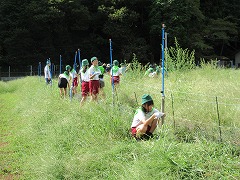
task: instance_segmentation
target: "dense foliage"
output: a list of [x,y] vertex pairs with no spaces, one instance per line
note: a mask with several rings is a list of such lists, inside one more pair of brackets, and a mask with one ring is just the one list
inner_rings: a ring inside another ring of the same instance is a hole
[[134,52],[141,63],[159,62],[161,50],[161,33],[162,23],[166,23],[166,30],[168,33],[168,45],[173,46],[176,38],[181,46],[195,51],[197,58],[214,55],[221,56],[226,56],[233,59],[234,55],[240,48],[239,38],[240,26],[240,5],[238,0],[232,0],[230,4],[228,0],[215,0],[211,1],[201,0],[106,0],[99,1],[93,0],[26,0],[20,1],[16,0],[0,0],[0,65],[9,65],[24,64],[22,65],[36,64],[40,61],[44,61],[50,57],[56,64],[61,54],[65,62],[73,62],[74,55],[74,51],[80,48],[82,58],[89,58],[92,56],[98,56],[101,61],[109,61],[109,38],[111,38],[113,43],[113,50],[114,58],[122,61],[132,59]]

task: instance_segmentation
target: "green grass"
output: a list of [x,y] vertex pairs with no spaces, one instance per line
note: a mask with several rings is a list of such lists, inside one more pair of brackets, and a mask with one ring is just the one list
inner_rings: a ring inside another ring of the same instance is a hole
[[[165,80],[165,109],[166,115],[164,127],[155,131],[161,135],[159,140],[153,139],[149,141],[137,142],[130,137],[129,130],[135,110],[140,103],[142,94],[148,93],[153,96],[156,108],[160,109],[162,99],[160,91],[162,90],[161,78],[152,79],[130,72],[121,78],[121,83],[114,100],[112,98],[112,92],[109,78],[106,74],[105,81],[106,85],[105,90],[106,96],[105,100],[100,99],[99,103],[87,103],[80,109],[79,99],[68,100],[60,99],[57,85],[55,80],[52,88],[46,87],[43,79],[40,80],[36,77],[29,77],[5,83],[0,81],[0,179],[106,179],[240,179],[240,173],[240,128],[239,118],[240,114],[239,92],[240,86],[240,71],[229,69],[215,69],[207,66],[202,69],[198,69],[184,72],[170,72]],[[216,97],[218,97],[220,119],[222,134],[222,141],[220,141],[216,104]]]

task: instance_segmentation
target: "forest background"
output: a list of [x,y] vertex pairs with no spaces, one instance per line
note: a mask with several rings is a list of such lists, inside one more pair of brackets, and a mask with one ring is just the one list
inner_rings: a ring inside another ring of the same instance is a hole
[[229,4],[229,0],[129,0],[40,0],[0,0],[0,66],[5,67],[13,65],[37,65],[39,61],[44,61],[48,58],[57,63],[61,54],[66,63],[73,63],[74,53],[78,48],[81,50],[81,57],[90,59],[93,56],[97,56],[101,62],[109,62],[109,39],[112,39],[114,59],[118,59],[121,62],[131,60],[134,52],[141,63],[154,62],[159,63],[161,56],[161,33],[162,23],[166,24],[166,31],[168,34],[168,46],[172,46],[176,38],[181,47],[195,51],[196,59],[197,60],[203,57],[226,56],[230,59],[234,59],[234,55],[240,51],[240,4],[238,0],[232,0]]

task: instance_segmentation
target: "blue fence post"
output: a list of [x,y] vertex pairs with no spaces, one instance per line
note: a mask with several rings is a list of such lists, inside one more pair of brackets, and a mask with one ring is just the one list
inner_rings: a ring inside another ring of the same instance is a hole
[[[165,104],[165,92],[164,81],[165,65],[164,63],[165,59],[165,24],[162,24],[162,92],[161,90],[162,96],[162,102],[161,111],[164,112]],[[162,126],[164,123],[164,118],[162,118]]]
[[81,68],[81,62],[80,49],[78,49],[78,53],[79,65],[79,71]]
[[62,63],[62,56],[60,54],[60,69],[59,70],[61,75]]
[[112,61],[112,43],[111,39],[109,39],[110,47],[110,67],[112,70],[111,74],[112,74],[111,80],[112,84],[112,92],[113,106],[114,104],[114,87],[113,74]]

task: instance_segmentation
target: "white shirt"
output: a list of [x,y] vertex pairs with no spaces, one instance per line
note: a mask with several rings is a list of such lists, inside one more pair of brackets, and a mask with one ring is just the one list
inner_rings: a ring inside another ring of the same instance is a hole
[[89,82],[90,81],[89,74],[89,70],[88,68],[84,74],[83,69],[80,70],[81,76],[81,81]]
[[90,79],[90,75],[97,74],[91,79],[89,80],[99,80],[99,75],[101,74],[101,70],[97,67],[97,68],[92,65],[89,69],[89,77]]
[[77,74],[76,70],[73,69],[70,73],[70,75],[72,78],[73,80],[76,76],[77,78]]
[[51,78],[50,68],[47,64],[44,69],[45,78]]
[[151,112],[145,113],[141,110],[141,108],[140,108],[138,109],[137,109],[136,113],[135,113],[131,127],[136,127],[140,122],[140,121],[149,119],[154,113],[158,112],[162,114],[163,116],[163,113],[159,112],[157,109],[153,108]]
[[122,70],[118,67],[116,66],[112,66],[114,67],[110,70],[110,75],[114,76],[118,76],[122,74],[121,71]]
[[71,76],[67,76],[63,73],[59,75],[59,78],[65,78],[69,83],[70,77]]

